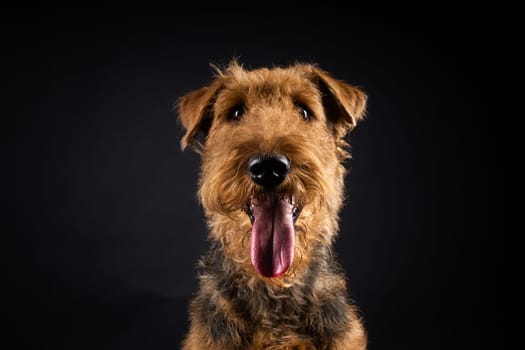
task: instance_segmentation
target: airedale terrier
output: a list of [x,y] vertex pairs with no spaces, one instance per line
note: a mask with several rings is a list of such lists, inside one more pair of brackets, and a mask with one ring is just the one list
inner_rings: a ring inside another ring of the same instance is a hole
[[366,346],[366,335],[356,308],[349,300],[344,273],[334,258],[331,248],[338,231],[338,214],[342,205],[345,169],[343,163],[349,156],[349,146],[344,137],[365,114],[366,95],[356,87],[335,79],[315,65],[298,63],[290,66],[247,70],[235,61],[224,69],[218,69],[214,80],[207,86],[183,96],[178,102],[179,118],[185,130],[181,143],[183,149],[191,144],[202,157],[198,196],[204,209],[209,228],[210,251],[199,261],[199,289],[190,306],[190,329],[183,343],[183,350],[334,349],[363,350]]

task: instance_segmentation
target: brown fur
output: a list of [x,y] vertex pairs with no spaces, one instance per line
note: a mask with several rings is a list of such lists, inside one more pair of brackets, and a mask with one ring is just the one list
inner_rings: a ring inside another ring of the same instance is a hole
[[[191,304],[191,326],[183,345],[183,350],[266,349],[340,349],[361,350],[366,348],[366,336],[355,307],[347,299],[345,276],[331,255],[331,246],[339,229],[338,216],[343,200],[344,160],[349,157],[344,137],[364,115],[366,97],[358,88],[337,80],[314,65],[298,64],[285,68],[246,70],[235,61],[225,70],[217,70],[217,75],[210,84],[181,98],[178,104],[180,120],[186,131],[181,143],[183,149],[191,145],[202,155],[198,195],[204,209],[210,231],[210,252],[200,261],[200,289]],[[296,234],[295,259],[286,274],[278,278],[266,278],[259,275],[250,262],[250,242],[251,222],[243,209],[249,199],[261,195],[262,189],[247,176],[247,163],[251,156],[262,153],[285,154],[292,164],[290,174],[274,191],[291,197],[303,209],[295,225]],[[244,105],[244,114],[237,120],[229,117],[233,108],[240,104]],[[309,120],[303,119],[300,113],[303,106],[314,116]]]

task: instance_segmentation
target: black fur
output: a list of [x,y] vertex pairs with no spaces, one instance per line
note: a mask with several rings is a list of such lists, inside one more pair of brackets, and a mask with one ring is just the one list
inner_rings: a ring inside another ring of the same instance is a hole
[[[248,277],[238,268],[237,264],[225,258],[220,242],[211,241],[209,253],[200,261],[200,274],[201,284],[212,283],[211,288],[200,288],[200,293],[192,303],[192,310],[208,328],[215,342],[236,346],[240,349],[249,347],[254,329],[258,327],[273,329],[278,333],[282,330],[291,331],[309,340],[321,350],[332,339],[339,336],[348,329],[350,322],[346,311],[348,307],[348,298],[345,289],[313,290],[315,279],[321,277],[342,278],[342,271],[334,260],[326,247],[320,244],[314,247],[308,270],[304,277],[304,283],[299,283],[287,288],[281,288],[274,293],[261,279],[252,291],[246,285]],[[217,305],[217,295],[229,302],[236,318],[244,320],[244,330],[236,326],[228,314]]]

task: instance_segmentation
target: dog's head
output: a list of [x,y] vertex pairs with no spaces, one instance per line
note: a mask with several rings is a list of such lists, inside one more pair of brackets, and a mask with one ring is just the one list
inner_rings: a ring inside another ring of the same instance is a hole
[[338,80],[314,65],[298,64],[285,68],[246,70],[235,61],[223,70],[217,69],[216,77],[209,85],[182,97],[178,104],[180,120],[186,132],[181,141],[182,148],[193,147],[203,156],[199,187],[199,196],[209,222],[212,236],[222,242],[227,253],[248,270],[269,278],[294,275],[308,261],[310,242],[318,242],[329,245],[338,230],[338,214],[343,198],[344,161],[349,155],[344,137],[365,114],[366,95],[358,88]]

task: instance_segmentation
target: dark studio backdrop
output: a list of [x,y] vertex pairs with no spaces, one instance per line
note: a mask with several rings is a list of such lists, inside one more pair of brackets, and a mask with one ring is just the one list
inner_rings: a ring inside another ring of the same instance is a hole
[[9,231],[5,253],[10,298],[5,300],[10,335],[21,348],[86,349],[177,349],[188,326],[186,306],[196,287],[194,266],[206,247],[206,226],[195,194],[200,159],[191,151],[181,152],[178,144],[182,133],[171,104],[180,96],[209,82],[212,71],[208,63],[226,64],[235,55],[248,67],[284,65],[298,61],[315,62],[338,78],[363,87],[369,96],[368,116],[351,135],[354,157],[347,180],[348,199],[341,216],[342,228],[335,249],[349,279],[350,293],[361,309],[369,335],[370,349],[478,349],[495,344],[504,349],[505,310],[492,287],[505,285],[505,248],[491,224],[499,209],[490,208],[499,191],[491,189],[488,157],[495,168],[498,162],[488,127],[502,108],[496,87],[504,84],[493,68],[499,39],[481,18],[426,12],[418,15],[358,16],[345,9],[291,12],[278,16],[270,7],[257,15],[227,11],[197,15],[173,11],[158,16],[127,16],[80,8],[18,12],[5,20],[6,73],[10,79],[8,102],[16,113],[7,132],[13,181],[6,185]]

